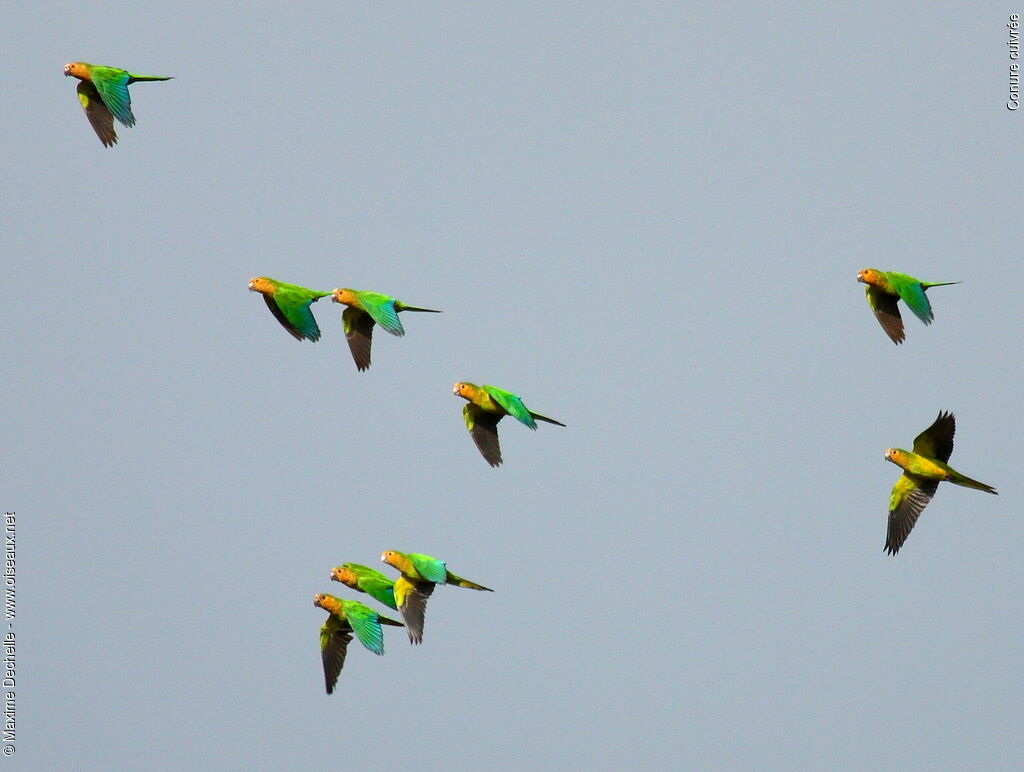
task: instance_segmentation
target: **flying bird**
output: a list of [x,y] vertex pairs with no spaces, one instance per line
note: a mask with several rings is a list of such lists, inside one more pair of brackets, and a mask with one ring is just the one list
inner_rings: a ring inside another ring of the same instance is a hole
[[935,421],[915,438],[912,452],[892,447],[885,452],[886,459],[902,468],[904,472],[893,487],[890,500],[885,550],[894,556],[902,546],[923,510],[934,495],[940,481],[945,481],[994,494],[998,492],[988,485],[967,477],[948,466],[947,462],[952,452],[955,429],[955,417],[952,413],[940,411]]
[[506,415],[510,415],[531,429],[536,430],[538,420],[564,427],[563,423],[529,410],[518,395],[494,386],[487,385],[481,386],[466,382],[457,382],[453,390],[454,394],[469,401],[462,410],[467,428],[480,452],[488,463],[493,467],[499,466],[502,462],[497,430],[497,423]]
[[382,624],[402,627],[402,623],[379,614],[359,601],[345,600],[326,594],[316,594],[314,598],[314,605],[327,611],[329,615],[320,631],[320,644],[327,695],[332,693],[345,660],[348,645],[354,633],[365,647],[377,655],[384,654]]
[[310,308],[311,303],[332,293],[312,290],[298,285],[290,284],[267,277],[255,277],[249,281],[249,290],[262,293],[267,306],[278,321],[295,339],[301,341],[305,338],[315,343],[321,336],[320,330]]
[[64,75],[80,79],[77,89],[78,96],[92,127],[105,147],[110,147],[117,143],[117,136],[113,126],[114,117],[127,128],[133,126],[136,121],[131,109],[131,103],[128,85],[140,81],[165,81],[173,78],[166,76],[148,76],[135,74],[119,68],[79,62],[65,64]]
[[914,277],[902,273],[881,271],[873,268],[865,268],[858,273],[858,281],[867,284],[865,290],[868,303],[886,334],[898,345],[905,339],[904,326],[897,303],[901,298],[915,315],[926,325],[930,324],[934,317],[926,292],[931,287],[952,285],[962,282],[924,282]]
[[366,593],[384,605],[397,610],[397,605],[394,594],[394,581],[381,572],[363,565],[352,563],[346,563],[331,570],[331,579],[358,591]]
[[462,578],[447,570],[446,563],[428,555],[415,553],[406,553],[390,550],[382,554],[381,561],[397,569],[401,575],[394,585],[394,591],[399,611],[403,617],[411,643],[419,644],[422,640],[426,603],[437,584],[451,584],[461,587],[482,591],[493,591],[491,589]]
[[404,311],[442,313],[438,310],[412,306],[387,295],[373,292],[361,291],[345,288],[334,289],[331,301],[347,305],[342,315],[343,326],[352,356],[359,371],[368,369],[371,362],[371,348],[373,327],[377,323],[386,331],[396,336],[404,336],[405,332],[397,313]]

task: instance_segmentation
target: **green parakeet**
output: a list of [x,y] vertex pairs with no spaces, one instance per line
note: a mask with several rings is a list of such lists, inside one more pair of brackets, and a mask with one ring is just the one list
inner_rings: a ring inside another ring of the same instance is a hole
[[932,287],[956,284],[961,282],[924,282],[914,277],[902,273],[881,271],[877,269],[870,268],[861,270],[858,274],[858,281],[867,284],[865,289],[868,302],[881,326],[894,343],[899,344],[905,339],[904,326],[897,303],[901,298],[913,312],[924,324],[929,325],[934,318],[930,303],[926,295],[926,290]]
[[493,591],[491,589],[462,578],[449,571],[445,562],[425,554],[405,553],[390,550],[384,552],[381,557],[382,562],[395,568],[402,574],[393,586],[398,609],[404,620],[411,643],[419,644],[422,640],[426,603],[437,584],[451,584],[461,587],[482,591]]
[[321,333],[310,307],[313,302],[331,293],[320,292],[297,285],[285,283],[268,277],[255,277],[249,281],[249,290],[262,293],[267,306],[278,321],[295,339],[301,341],[305,339],[315,342],[319,340]]
[[478,449],[485,459],[492,467],[497,467],[502,461],[496,425],[506,415],[510,415],[531,429],[536,431],[537,425],[534,419],[565,427],[563,423],[529,410],[518,395],[494,386],[487,385],[481,386],[466,382],[457,382],[454,387],[454,394],[469,401],[462,409],[466,425]]
[[90,123],[104,146],[109,147],[115,145],[118,139],[113,127],[114,117],[128,128],[136,123],[132,110],[128,85],[141,81],[165,81],[173,78],[165,76],[148,76],[131,73],[123,69],[80,62],[65,64],[64,75],[78,78],[80,82],[77,88],[78,96]]
[[384,605],[397,610],[397,606],[393,589],[395,582],[377,570],[363,565],[352,563],[347,563],[332,569],[331,574],[332,580],[342,583],[351,588],[368,594]]
[[395,336],[403,336],[405,332],[397,313],[404,311],[442,313],[436,310],[408,305],[392,297],[379,293],[340,288],[332,292],[332,301],[347,306],[342,315],[343,326],[351,353],[359,371],[369,369],[373,327],[378,324],[385,330]]
[[953,414],[940,411],[934,423],[915,438],[912,452],[892,447],[886,451],[885,458],[903,469],[904,473],[897,481],[891,493],[885,550],[890,554],[896,554],[904,543],[922,511],[935,494],[940,480],[994,494],[998,493],[990,486],[967,477],[948,466],[947,462],[952,452],[955,429],[955,419]]
[[403,627],[402,623],[379,614],[358,601],[340,599],[329,594],[316,594],[314,598],[314,605],[328,611],[329,615],[320,631],[320,643],[327,695],[332,693],[345,660],[348,645],[354,632],[364,646],[374,653],[380,655],[384,653],[382,624]]

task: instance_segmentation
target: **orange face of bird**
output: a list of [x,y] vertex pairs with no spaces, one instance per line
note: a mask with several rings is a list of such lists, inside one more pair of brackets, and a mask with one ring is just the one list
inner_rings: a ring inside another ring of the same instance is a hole
[[73,76],[82,79],[88,79],[89,75],[87,70],[83,63],[76,62],[65,64],[64,71],[65,76]]
[[343,566],[332,568],[331,576],[332,580],[351,586],[355,583],[356,578],[351,570]]
[[318,594],[314,596],[314,606],[317,606],[331,613],[339,614],[340,610],[340,604],[337,598],[327,594]]
[[341,303],[346,305],[358,307],[359,303],[352,289],[344,288],[337,288],[332,293],[332,301],[336,303]]
[[398,558],[397,552],[388,550],[382,553],[381,557],[381,561],[386,564],[394,566]]
[[906,460],[905,452],[899,449],[890,448],[885,451],[885,459],[895,464],[899,465]]
[[274,288],[267,277],[255,277],[250,280],[248,286],[250,291],[254,291],[270,295],[274,294]]
[[453,394],[470,400],[472,392],[469,384],[462,382],[458,382],[454,385]]
[[877,270],[868,268],[858,272],[858,281],[866,284],[873,285],[879,281],[879,274]]

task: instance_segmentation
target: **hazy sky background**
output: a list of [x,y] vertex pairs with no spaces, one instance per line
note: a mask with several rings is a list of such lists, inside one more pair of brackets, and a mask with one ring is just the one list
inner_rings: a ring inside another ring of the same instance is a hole
[[[2,506],[17,513],[17,753],[9,768],[195,769],[704,767],[1005,769],[1020,763],[1024,733],[1021,663],[1024,525],[1020,501],[1022,114],[1009,112],[1009,12],[1005,5],[672,3],[268,4],[34,2],[6,8],[4,275]],[[422,647],[388,629],[383,659],[353,643],[335,695],[324,695],[314,593],[356,596],[328,577],[345,560],[375,565],[385,548],[432,553],[495,594],[440,587],[431,599]],[[345,286],[384,292],[446,313],[405,316],[406,338],[377,334],[370,371],[355,372],[335,304],[313,306],[324,335],[318,344],[294,342],[245,284],[262,274],[324,290]],[[909,446],[942,408],[958,416],[953,466],[998,488],[999,497],[942,485],[898,557],[883,554],[889,492],[900,471],[882,458],[887,446]],[[131,86],[136,125],[105,150],[88,125],[62,65],[78,59],[176,79]],[[490,470],[473,445],[450,387],[459,379],[504,386],[569,427],[500,425],[506,465]],[[894,347],[870,314],[855,272],[869,265],[962,284],[930,291],[936,321],[927,328],[905,311],[907,343]]]

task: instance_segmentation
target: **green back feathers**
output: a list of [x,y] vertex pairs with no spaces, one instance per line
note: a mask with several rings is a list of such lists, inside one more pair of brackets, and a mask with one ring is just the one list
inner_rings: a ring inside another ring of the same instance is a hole
[[447,580],[447,573],[446,566],[444,562],[428,555],[416,553],[408,553],[407,556],[412,563],[415,569],[423,579],[438,584],[445,584]]
[[343,565],[356,575],[358,588],[383,604],[397,610],[397,605],[394,592],[394,582],[384,574],[372,568],[352,563],[347,563]]
[[137,75],[119,68],[97,65],[90,65],[90,72],[92,81],[103,100],[112,113],[123,125],[130,127],[135,124],[135,118],[131,111],[131,102],[128,88],[129,84],[139,81],[158,81],[171,79],[170,77]]
[[480,387],[510,415],[531,429],[536,430],[537,426],[535,420],[518,395],[497,387],[488,385]]
[[887,272],[885,275],[890,285],[916,316],[927,325],[933,321],[934,316],[922,282],[914,277],[905,274],[894,272]]
[[380,655],[384,654],[383,635],[378,613],[359,601],[347,600],[341,600],[348,621],[359,640],[366,648],[376,654]]
[[94,66],[92,70],[92,81],[104,102],[117,120],[127,127],[135,125],[135,119],[131,111],[131,103],[128,88],[130,80],[130,74],[126,71],[117,68]]
[[364,291],[352,291],[357,297],[364,311],[369,314],[374,321],[384,329],[395,336],[404,336],[405,333],[396,309],[396,300],[389,296],[379,293]]
[[264,296],[271,311],[281,324],[298,340],[308,339],[315,342],[321,337],[321,333],[310,307],[311,303],[330,294],[287,283],[272,280],[276,286],[274,296]]

